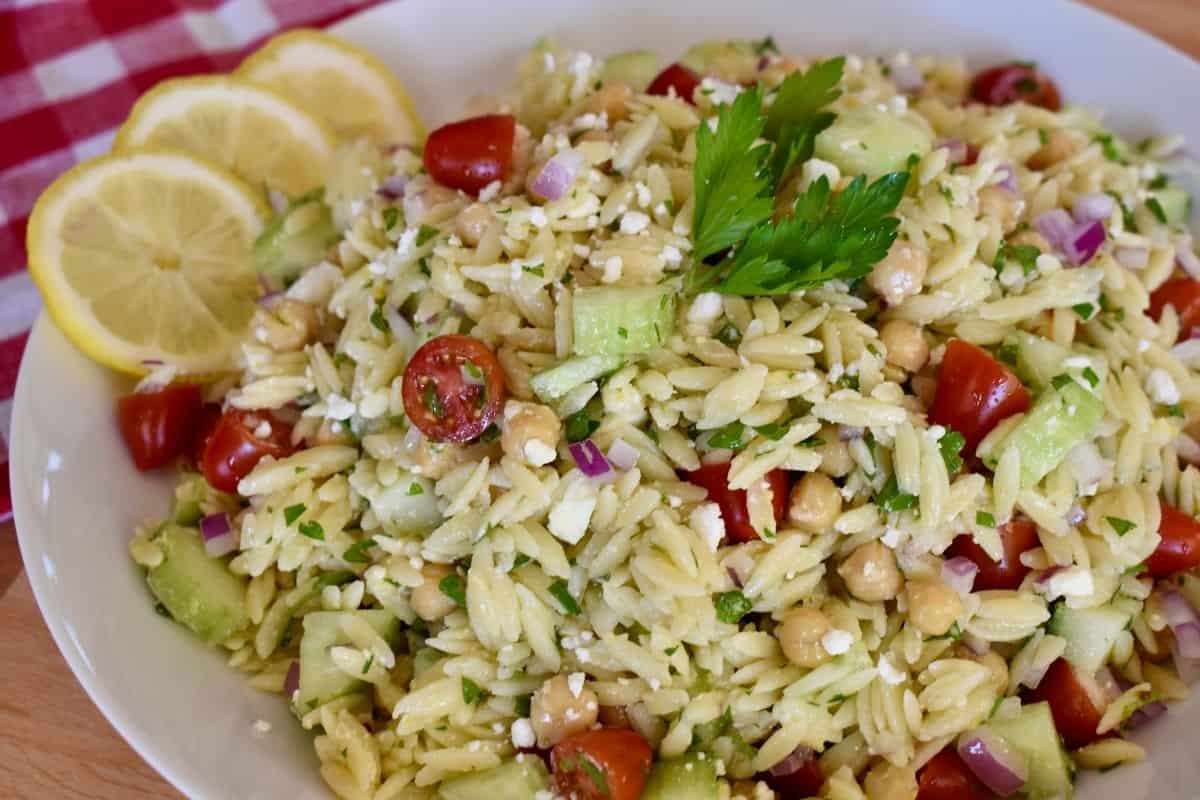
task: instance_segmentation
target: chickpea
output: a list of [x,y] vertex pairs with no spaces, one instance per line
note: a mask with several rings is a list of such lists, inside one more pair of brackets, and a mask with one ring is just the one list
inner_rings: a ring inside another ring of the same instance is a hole
[[822,645],[822,639],[831,628],[830,622],[826,615],[819,610],[811,608],[798,608],[787,614],[777,628],[775,633],[785,657],[794,664],[807,668],[814,668],[829,660],[831,656]]
[[992,184],[980,190],[978,196],[978,203],[979,215],[984,218],[994,218],[1000,221],[1002,231],[1006,232],[1012,229],[1017,223],[1024,209],[1024,200],[1018,195],[1006,189]]
[[885,323],[880,332],[880,338],[887,351],[887,362],[910,372],[916,372],[924,366],[929,356],[929,347],[923,337],[919,327],[907,321],[896,319]]
[[842,440],[840,429],[835,425],[827,424],[821,428],[817,436],[823,443],[815,450],[821,457],[821,464],[818,471],[831,477],[841,477],[850,473],[855,465],[847,442]]
[[596,114],[605,113],[610,124],[628,118],[627,102],[632,98],[633,93],[630,87],[621,83],[611,83],[603,86],[590,97],[586,104],[587,111]]
[[876,540],[859,546],[851,554],[838,568],[838,574],[843,578],[850,593],[858,599],[867,602],[880,602],[894,599],[903,588],[904,580],[897,567],[894,553],[882,543]]
[[1047,131],[1046,142],[1026,160],[1027,166],[1034,170],[1043,170],[1072,156],[1080,150],[1080,143],[1071,133],[1064,129],[1054,129]]
[[310,304],[288,298],[284,298],[277,301],[270,311],[259,311],[258,327],[262,332],[260,339],[275,351],[298,350],[311,341],[319,326],[316,312]]
[[599,710],[597,697],[593,691],[585,686],[576,693],[571,690],[572,680],[563,675],[558,675],[546,681],[533,695],[530,708],[530,721],[537,738],[538,747],[543,748],[551,747],[569,736],[587,730],[597,721]]
[[812,472],[804,475],[791,489],[788,515],[790,520],[804,531],[816,534],[823,533],[830,529],[841,512],[842,497],[838,488],[827,475],[817,472]]
[[916,580],[908,582],[905,588],[907,596],[909,621],[923,634],[931,636],[939,636],[946,633],[963,612],[963,606],[959,593],[940,580]]
[[869,800],[916,800],[919,791],[915,770],[910,766],[898,767],[885,760],[881,760],[870,769],[863,782],[863,787]]
[[893,244],[884,260],[877,265],[867,279],[870,286],[890,305],[897,305],[907,298],[921,292],[928,268],[928,255],[927,251],[899,238]]
[[455,232],[464,243],[469,246],[477,245],[487,230],[494,217],[490,209],[484,203],[476,202],[468,206],[460,212],[455,221]]
[[320,425],[311,440],[315,446],[336,444],[340,445],[351,444],[353,440],[344,422],[337,422],[335,427],[335,421],[325,419]]
[[442,579],[456,572],[452,565],[427,562],[421,569],[423,583],[411,590],[410,603],[415,613],[424,620],[429,621],[440,620],[456,609],[456,603],[442,592],[439,585]]
[[556,458],[561,428],[560,420],[549,407],[540,404],[509,400],[505,408],[502,423],[501,445],[505,454],[531,466],[539,467],[550,463]]

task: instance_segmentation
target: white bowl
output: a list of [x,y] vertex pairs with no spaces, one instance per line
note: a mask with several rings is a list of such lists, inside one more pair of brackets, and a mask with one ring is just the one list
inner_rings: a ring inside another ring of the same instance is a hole
[[[62,653],[91,698],[130,744],[182,792],[197,799],[326,797],[307,738],[278,698],[254,692],[211,648],[204,647],[181,627],[155,615],[140,572],[127,558],[126,543],[135,524],[166,511],[170,476],[143,476],[133,469],[114,425],[113,400],[129,384],[79,355],[44,316],[35,327],[22,365],[15,406],[12,483],[22,555],[41,610]],[[702,38],[775,36],[785,51],[887,53],[900,49],[968,55],[976,65],[1009,58],[1036,59],[1072,102],[1108,107],[1110,125],[1133,140],[1155,131],[1200,134],[1200,65],[1155,39],[1082,6],[1044,0],[973,2],[962,0],[839,0],[835,3],[788,0],[671,0],[649,10],[633,0],[508,0],[413,0],[372,9],[335,27],[335,32],[380,54],[406,82],[428,123],[439,123],[457,115],[470,95],[503,87],[519,55],[537,37],[547,33],[600,54],[633,48],[652,48],[669,57]],[[1084,779],[1081,798],[1192,800],[1200,794],[1200,746],[1191,738],[1200,724],[1200,702],[1178,705],[1138,737],[1151,750],[1152,762]],[[271,733],[255,736],[252,725],[257,719],[271,722]]]

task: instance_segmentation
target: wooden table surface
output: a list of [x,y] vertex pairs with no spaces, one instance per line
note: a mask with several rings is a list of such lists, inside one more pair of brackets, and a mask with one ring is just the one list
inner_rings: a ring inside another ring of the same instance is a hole
[[[0,525],[0,676],[0,793],[0,798],[27,800],[139,800],[150,798],[177,798],[181,796],[132,751],[89,701],[57,650],[39,614],[20,560],[11,523]],[[1200,59],[1200,2],[1196,0],[1089,0],[1090,4],[1119,16]]]

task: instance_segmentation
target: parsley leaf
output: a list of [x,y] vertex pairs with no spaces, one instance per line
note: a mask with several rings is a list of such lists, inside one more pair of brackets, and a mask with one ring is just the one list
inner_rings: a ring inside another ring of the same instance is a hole
[[888,512],[900,511],[914,508],[917,503],[917,496],[900,492],[896,477],[892,476],[876,496],[875,503]]
[[1096,308],[1092,303],[1082,303],[1072,306],[1072,308],[1081,319],[1085,321],[1089,320],[1095,312]]
[[464,703],[468,705],[473,705],[482,700],[486,693],[480,686],[468,677],[463,676],[461,679],[462,695]]
[[777,423],[768,423],[763,425],[754,427],[754,430],[759,434],[772,441],[780,441],[789,430],[788,426]]
[[430,240],[437,236],[441,231],[437,228],[423,223],[419,228],[416,239],[416,246],[420,247]]
[[399,210],[395,207],[389,207],[382,210],[382,219],[385,226],[385,230],[389,231],[395,226],[399,219]]
[[1146,206],[1161,224],[1166,224],[1167,220],[1166,213],[1158,199],[1154,197],[1148,197],[1145,202]]
[[367,563],[371,560],[366,551],[375,546],[376,542],[373,538],[369,537],[352,544],[344,553],[343,558],[346,562],[359,563]]
[[1036,259],[1042,253],[1035,245],[1021,244],[1015,245],[1006,243],[998,250],[995,266],[1000,269],[1007,260],[1014,260],[1019,263],[1025,276],[1031,275],[1036,269]]
[[1124,536],[1138,526],[1134,523],[1125,519],[1106,515],[1105,519],[1118,536]]
[[739,591],[734,590],[720,594],[713,598],[717,616],[720,621],[730,624],[737,624],[744,615],[752,609],[752,602]]
[[307,521],[299,524],[298,529],[299,533],[311,539],[324,541],[324,533],[322,525],[316,521]]
[[948,429],[938,441],[939,449],[949,475],[953,476],[964,465],[960,453],[965,444],[965,438],[961,433]]
[[812,156],[817,135],[830,126],[836,116],[831,112],[822,110],[842,95],[837,87],[843,74],[845,58],[838,57],[814,64],[808,71],[791,73],[779,86],[772,107],[768,113],[765,128],[766,136],[777,143],[770,160],[771,175],[776,186],[784,178],[794,164],[808,160]]
[[555,598],[566,613],[572,616],[578,616],[583,612],[577,601],[571,595],[565,581],[559,579],[552,583],[548,588],[549,593]]
[[713,449],[722,449],[741,450],[745,445],[742,439],[745,428],[743,423],[734,421],[714,431],[708,439],[708,446]]
[[284,509],[284,516],[285,524],[289,526],[293,524],[306,510],[306,506],[303,504],[295,504]]
[[599,421],[591,419],[586,410],[581,410],[567,417],[565,421],[565,430],[567,441],[572,444],[588,438],[600,425]]
[[418,496],[424,494],[424,490],[421,484],[414,481],[409,486],[406,492],[406,496]]
[[466,598],[465,587],[462,577],[456,574],[452,574],[444,577],[439,581],[438,587],[442,594],[449,598],[461,607],[465,607],[466,603]]
[[977,511],[976,516],[976,524],[979,525],[989,527],[995,527],[995,518],[990,512],[982,511]]

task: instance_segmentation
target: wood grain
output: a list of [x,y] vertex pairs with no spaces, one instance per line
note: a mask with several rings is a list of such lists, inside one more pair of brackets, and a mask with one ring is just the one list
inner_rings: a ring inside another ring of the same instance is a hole
[[[115,732],[89,700],[60,656],[39,614],[27,580],[21,571],[12,525],[0,525],[0,675],[4,676],[0,693],[0,798],[19,800],[140,800],[180,797]],[[1195,0],[1090,0],[1090,4],[1132,23],[1200,59],[1200,4]]]

